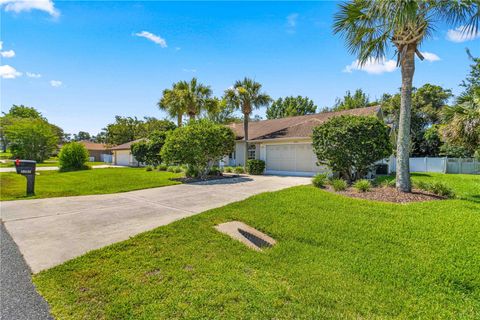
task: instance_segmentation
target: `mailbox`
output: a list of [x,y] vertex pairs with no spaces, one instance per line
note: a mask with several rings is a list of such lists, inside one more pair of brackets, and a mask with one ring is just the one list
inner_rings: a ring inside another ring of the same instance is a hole
[[15,162],[16,168],[17,173],[20,174],[24,175],[31,174],[35,174],[36,165],[36,161],[28,160],[19,160],[18,158]]
[[15,164],[17,174],[21,174],[25,176],[27,180],[27,192],[26,190],[27,195],[34,195],[35,174],[36,166],[36,161],[28,160],[22,160],[16,159]]

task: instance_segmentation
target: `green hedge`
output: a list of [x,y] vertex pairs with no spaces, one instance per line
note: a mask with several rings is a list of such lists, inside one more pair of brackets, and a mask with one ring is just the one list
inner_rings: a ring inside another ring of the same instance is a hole
[[262,175],[264,171],[265,167],[265,162],[262,160],[256,160],[252,159],[247,161],[247,171],[249,174],[256,175]]

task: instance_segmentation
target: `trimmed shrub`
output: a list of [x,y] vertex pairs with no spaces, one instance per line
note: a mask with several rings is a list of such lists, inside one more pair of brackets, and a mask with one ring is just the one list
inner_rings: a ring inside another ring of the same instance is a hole
[[234,167],[228,166],[226,167],[224,167],[224,172],[227,173],[232,173],[234,169],[232,168]]
[[343,191],[347,189],[348,185],[346,181],[342,179],[334,179],[330,181],[332,186],[335,191]]
[[324,188],[327,183],[328,179],[327,174],[316,174],[312,179],[312,183],[315,187],[320,188]]
[[160,171],[166,171],[168,167],[166,164],[159,164],[157,168],[159,172]]
[[389,180],[385,180],[380,183],[381,186],[387,188],[395,188],[396,186],[396,179],[393,179]]
[[190,166],[186,168],[185,173],[186,177],[191,178],[197,178],[201,175],[200,174],[197,168],[192,166]]
[[241,174],[245,173],[245,171],[243,167],[242,166],[238,166],[234,168],[233,171],[233,172],[237,174]]
[[147,171],[153,171],[153,167],[149,165],[150,166],[146,166],[145,169]]
[[183,171],[181,167],[179,166],[169,166],[167,169],[168,172],[179,173]]
[[222,159],[227,154],[231,153],[234,149],[235,139],[235,135],[231,129],[225,126],[213,123],[213,122],[203,119],[204,120],[192,121],[187,125],[176,129],[168,135],[161,151],[161,155],[163,160],[168,163],[181,163],[190,166],[196,167],[202,177],[208,174],[209,164],[216,163]]
[[415,181],[414,184],[415,187],[422,190],[431,192],[432,193],[439,196],[449,198],[455,198],[455,194],[452,188],[451,188],[444,183],[440,182],[426,183],[428,182],[420,181]]
[[262,160],[252,159],[247,161],[247,172],[252,175],[262,175],[264,171],[265,167],[265,162]]
[[430,185],[430,191],[437,195],[448,198],[454,198],[455,196],[455,194],[452,188],[441,182],[435,182]]
[[217,176],[221,175],[222,172],[221,171],[219,167],[217,166],[213,166],[213,167],[209,169],[208,174],[208,175],[213,176]]
[[59,162],[60,171],[66,171],[85,170],[90,168],[86,163],[89,159],[89,154],[87,150],[83,144],[76,142],[71,142],[64,145],[61,150],[58,156]]
[[371,182],[370,181],[365,179],[362,179],[355,182],[354,187],[355,188],[360,192],[366,192],[371,190],[372,186]]
[[314,128],[312,137],[313,141],[313,148],[319,164],[328,166],[332,171],[337,172],[344,178],[351,181],[364,177],[372,165],[374,163],[389,156],[392,152],[392,146],[390,142],[389,129],[383,122],[374,117],[367,117],[348,115],[334,117],[321,125]]

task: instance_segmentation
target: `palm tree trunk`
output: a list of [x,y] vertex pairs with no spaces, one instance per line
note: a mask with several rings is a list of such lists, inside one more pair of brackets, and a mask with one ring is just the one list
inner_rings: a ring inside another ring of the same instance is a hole
[[244,123],[243,121],[244,129],[245,148],[244,155],[244,167],[246,171],[247,159],[248,161],[248,130],[249,120],[249,116],[248,114],[244,114]]
[[183,116],[180,112],[177,116],[177,126],[180,127],[182,126],[182,120]]
[[416,45],[410,43],[401,61],[401,72],[402,78],[401,101],[397,145],[396,183],[396,186],[399,191],[406,192],[411,192],[411,187],[409,163],[410,151],[410,129],[411,117],[412,95],[412,84],[415,68],[415,55]]

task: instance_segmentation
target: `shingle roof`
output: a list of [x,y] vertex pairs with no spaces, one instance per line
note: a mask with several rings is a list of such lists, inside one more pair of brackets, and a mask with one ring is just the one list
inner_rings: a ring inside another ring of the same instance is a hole
[[92,142],[90,141],[79,141],[79,143],[83,144],[86,148],[88,150],[110,150],[106,144]]
[[[332,112],[327,112],[315,114],[276,119],[267,120],[252,122],[249,123],[249,140],[277,139],[280,138],[307,138],[311,136],[313,128],[333,117],[343,115],[372,116],[378,116],[380,113],[380,106],[369,107]],[[233,123],[228,126],[234,131],[237,139],[243,139],[244,137],[243,123]]]
[[139,139],[122,144],[111,148],[111,150],[130,150],[130,148],[132,144],[140,141],[144,139],[142,138],[143,139]]

